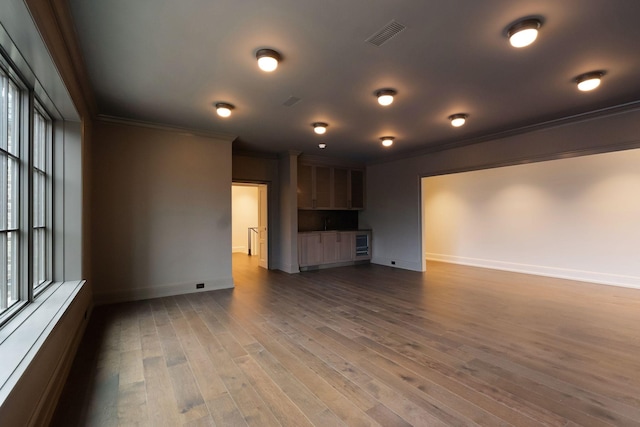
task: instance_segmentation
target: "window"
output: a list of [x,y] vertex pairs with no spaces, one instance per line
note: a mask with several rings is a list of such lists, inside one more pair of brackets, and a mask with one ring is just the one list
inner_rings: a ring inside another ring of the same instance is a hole
[[[52,280],[52,164],[53,122],[42,106],[35,100],[35,96],[25,87],[9,65],[0,56],[0,248],[0,325],[23,304],[44,288]],[[31,129],[27,128],[29,123],[33,124]]]
[[34,117],[33,123],[33,191],[32,204],[33,216],[32,220],[33,260],[32,267],[33,288],[36,292],[41,286],[49,282],[51,278],[51,258],[50,235],[51,177],[51,154],[52,130],[51,121],[46,115],[41,106],[36,103],[33,113]]
[[0,69],[1,86],[0,119],[0,289],[0,314],[20,300],[20,273],[18,253],[19,237],[19,204],[20,138],[19,132],[20,126],[20,90],[4,71]]

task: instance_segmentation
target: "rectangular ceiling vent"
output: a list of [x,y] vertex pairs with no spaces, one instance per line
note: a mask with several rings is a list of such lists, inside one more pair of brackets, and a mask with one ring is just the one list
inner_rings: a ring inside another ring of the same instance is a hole
[[288,107],[290,107],[296,104],[302,99],[294,96],[290,96],[282,105]]
[[399,23],[393,20],[386,25],[380,30],[367,39],[365,41],[369,43],[379,47],[395,36],[406,28],[405,26]]

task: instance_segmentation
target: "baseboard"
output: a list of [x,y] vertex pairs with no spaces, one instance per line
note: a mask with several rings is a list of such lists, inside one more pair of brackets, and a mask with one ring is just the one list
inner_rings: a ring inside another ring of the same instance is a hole
[[354,261],[350,261],[340,262],[325,264],[305,266],[300,266],[299,270],[302,272],[311,271],[315,271],[323,269],[327,269],[341,267],[368,264],[370,263],[370,260],[358,260]]
[[404,269],[408,270],[422,272],[422,263],[420,262],[409,261],[401,259],[393,258],[388,258],[373,256],[370,263]]
[[[157,286],[116,290],[116,291],[95,293],[95,301],[96,305],[102,305],[115,303],[141,300],[185,294],[233,288],[234,284],[232,277],[225,277],[225,278],[197,281],[186,283],[173,284]],[[196,288],[196,284],[204,284],[204,288]]]
[[610,273],[596,272],[574,269],[543,266],[492,260],[455,256],[439,254],[427,253],[425,258],[428,260],[500,270],[564,279],[574,280],[606,285],[630,288],[640,289],[640,277],[614,274]]
[[294,264],[296,265],[279,265],[275,268],[286,273],[292,274],[299,273],[300,271],[298,264]]

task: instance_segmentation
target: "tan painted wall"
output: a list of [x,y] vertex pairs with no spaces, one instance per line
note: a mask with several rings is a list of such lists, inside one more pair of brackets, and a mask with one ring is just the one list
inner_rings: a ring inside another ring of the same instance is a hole
[[392,260],[397,267],[420,271],[423,265],[422,230],[421,177],[464,171],[486,169],[494,167],[521,164],[639,147],[640,108],[605,115],[597,115],[519,134],[509,135],[484,142],[437,152],[423,154],[384,163],[369,165],[367,169],[367,208],[360,217],[360,227],[372,228],[375,243],[372,262],[384,265],[391,265]]
[[640,267],[638,263],[637,246],[640,239],[640,198],[630,196],[640,191],[640,149],[624,151],[423,178],[425,238],[425,250],[427,259],[543,275],[640,288]]
[[196,283],[205,283],[205,290],[232,287],[231,262],[231,143],[224,140],[129,124],[96,122],[94,126],[94,141],[92,157],[92,268],[96,301],[101,302],[141,299],[196,291]]

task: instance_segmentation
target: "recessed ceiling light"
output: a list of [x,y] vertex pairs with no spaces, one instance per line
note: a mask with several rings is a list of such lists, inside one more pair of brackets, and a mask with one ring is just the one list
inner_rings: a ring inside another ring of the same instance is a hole
[[576,83],[579,90],[584,91],[590,91],[596,88],[601,84],[601,80],[605,73],[601,71],[596,71],[583,74],[575,78]]
[[455,114],[448,117],[452,126],[457,127],[463,126],[465,123],[468,116],[467,114]]
[[378,101],[379,104],[383,106],[387,106],[391,104],[393,102],[394,98],[394,97],[397,93],[398,92],[393,89],[380,89],[375,92],[375,96],[377,97]]
[[325,133],[328,126],[328,124],[323,122],[314,122],[312,124],[315,133],[321,135]]
[[258,63],[259,68],[266,72],[271,72],[275,70],[278,66],[279,61],[281,60],[281,55],[277,51],[270,49],[260,49],[256,52],[256,56]]
[[384,147],[389,147],[393,145],[395,137],[391,136],[380,137],[381,142]]
[[327,145],[326,143],[319,143],[318,146],[321,149],[325,149]]
[[531,44],[537,39],[538,31],[542,24],[539,19],[524,19],[514,24],[508,29],[507,33],[510,43],[513,47],[520,48],[525,47]]
[[231,111],[235,108],[233,105],[226,103],[216,103],[215,105],[217,114],[222,117],[228,117],[231,115]]

